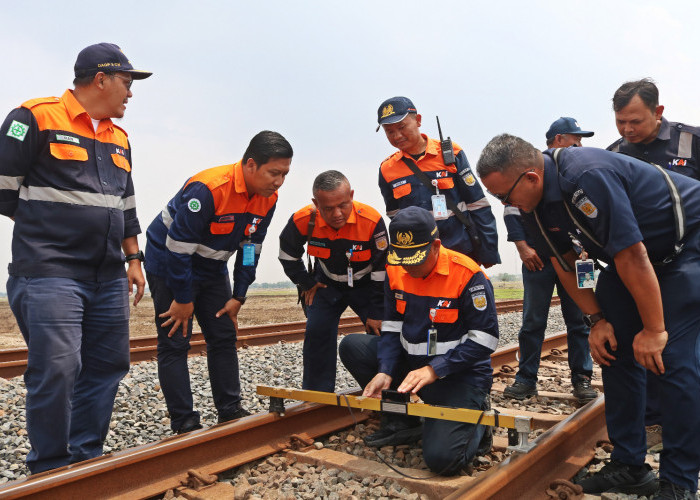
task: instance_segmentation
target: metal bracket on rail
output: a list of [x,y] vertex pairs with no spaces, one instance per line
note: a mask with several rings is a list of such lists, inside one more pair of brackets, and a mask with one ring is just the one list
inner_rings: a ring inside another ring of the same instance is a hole
[[521,453],[527,453],[535,446],[534,443],[528,442],[529,437],[529,433],[532,427],[531,417],[515,416],[514,419],[514,427],[508,429],[508,442],[509,444],[507,449],[513,451]]
[[284,399],[279,397],[270,397],[270,401],[269,410],[270,413],[278,413],[280,417],[285,415],[285,410]]

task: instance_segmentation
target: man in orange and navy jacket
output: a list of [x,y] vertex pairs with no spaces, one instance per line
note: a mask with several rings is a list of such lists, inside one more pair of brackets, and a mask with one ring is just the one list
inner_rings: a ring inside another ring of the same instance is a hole
[[[289,170],[293,151],[286,139],[276,132],[264,131],[253,137],[240,162],[203,171],[191,177],[147,229],[146,274],[154,304],[158,337],[158,370],[160,382],[171,419],[171,429],[178,434],[201,428],[199,412],[194,411],[187,362],[187,353],[192,330],[192,314],[196,316],[207,344],[208,370],[219,423],[250,415],[241,405],[239,370],[236,348],[237,315],[245,299],[248,287],[254,280],[262,244],[275,209],[278,190]],[[233,275],[233,291],[228,277],[227,262],[235,253],[236,257]]]
[[[337,330],[341,314],[349,305],[360,317],[368,333],[379,335],[383,310],[383,284],[385,276],[385,261],[388,242],[385,225],[380,214],[371,207],[353,200],[353,191],[347,178],[339,171],[329,170],[318,175],[313,184],[313,205],[306,206],[292,216],[280,236],[280,261],[288,277],[303,290],[301,298],[306,304],[307,321],[303,351],[304,368],[302,385],[304,389],[332,392],[335,387]],[[303,263],[304,244],[307,244],[307,253],[315,259],[315,269],[309,274]]]
[[133,81],[148,78],[152,73],[135,70],[119,47],[108,42],[85,47],[76,58],[74,90],[68,90],[60,97],[32,99],[11,112],[0,128],[0,213],[15,220],[7,289],[9,302],[28,347],[28,365],[24,377],[27,391],[26,406],[27,431],[31,447],[26,464],[33,474],[102,455],[118,384],[129,370],[129,296],[136,284],[135,305],[143,295],[144,282],[137,237],[141,230],[137,216],[131,172],[131,151],[126,132],[111,121],[124,116]]
[[[431,213],[419,207],[409,207],[399,211],[390,224],[391,243],[387,258],[387,278],[385,282],[385,308],[381,336],[348,335],[342,341],[339,349],[342,362],[364,389],[363,396],[381,398],[382,390],[392,388],[404,393],[418,394],[424,402],[433,405],[486,410],[492,381],[491,355],[497,347],[499,334],[493,289],[488,278],[472,259],[442,246],[436,224]],[[455,474],[468,465],[474,456],[490,451],[491,439],[490,428],[478,425],[426,418],[422,434],[424,460],[430,469],[439,474]],[[373,446],[397,445],[421,438],[420,423],[416,417],[392,414],[383,418],[380,430],[365,438],[366,444]]]
[[[385,100],[378,109],[378,129],[383,128],[389,142],[399,150],[382,162],[379,174],[379,187],[385,202],[387,216],[391,218],[401,209],[411,206],[417,206],[433,211],[432,199],[436,192],[452,202],[469,225],[469,230],[448,206],[447,218],[436,220],[443,246],[467,255],[486,268],[501,262],[499,254],[496,222],[489,204],[479,183],[471,168],[464,152],[457,144],[453,144],[454,164],[446,164],[442,155],[439,141],[420,133],[421,117],[411,100],[405,97],[398,96]],[[429,189],[409,167],[406,163],[411,163],[426,176],[433,186]]]

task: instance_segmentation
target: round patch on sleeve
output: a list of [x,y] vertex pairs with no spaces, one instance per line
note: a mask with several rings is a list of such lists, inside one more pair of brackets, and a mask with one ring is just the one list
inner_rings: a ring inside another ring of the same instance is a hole
[[473,293],[472,296],[473,305],[477,310],[481,311],[485,310],[487,306],[487,301],[486,296],[483,292],[481,293]]
[[195,213],[200,211],[201,209],[201,203],[198,199],[194,198],[190,199],[187,205],[190,211]]

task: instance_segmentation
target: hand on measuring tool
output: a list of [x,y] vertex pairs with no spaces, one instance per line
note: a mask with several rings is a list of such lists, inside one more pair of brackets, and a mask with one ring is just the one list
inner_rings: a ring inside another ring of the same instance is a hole
[[225,314],[229,316],[234,324],[237,333],[238,331],[238,327],[237,316],[239,312],[242,305],[237,299],[231,298],[226,303],[223,308],[218,311],[215,316],[218,318]]
[[415,394],[423,387],[436,381],[438,377],[431,365],[427,365],[419,369],[409,372],[398,388],[398,392],[406,392],[410,391],[411,393]]
[[382,321],[368,318],[365,324],[365,329],[366,333],[375,335],[380,336],[381,332]]
[[192,316],[194,310],[194,306],[192,302],[182,304],[172,300],[169,310],[159,315],[160,318],[169,318],[160,325],[163,327],[167,327],[173,325],[167,336],[171,338],[179,327],[182,326],[182,333],[183,337],[187,337],[188,325],[189,321]]
[[665,370],[662,358],[662,352],[667,343],[668,337],[667,331],[655,332],[646,329],[642,329],[634,338],[633,347],[635,359],[643,366],[658,375],[664,374]]
[[607,346],[610,345],[610,350],[617,351],[617,342],[614,333],[614,329],[612,325],[604,319],[599,320],[601,321],[596,322],[590,330],[589,343],[591,355],[594,361],[600,365],[610,366],[610,361],[615,360],[615,356],[610,353]]
[[316,293],[319,288],[325,288],[328,286],[322,283],[318,282],[312,287],[308,290],[301,292],[302,297],[306,305],[308,306],[312,305],[314,297]]
[[390,375],[383,373],[377,373],[372,380],[368,383],[363,392],[363,397],[381,398],[382,390],[389,388],[392,380],[392,378]]

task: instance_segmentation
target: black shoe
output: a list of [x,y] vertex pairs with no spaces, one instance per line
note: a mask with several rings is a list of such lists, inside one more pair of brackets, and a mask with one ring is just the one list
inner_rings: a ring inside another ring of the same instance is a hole
[[201,424],[200,425],[199,415],[194,415],[187,418],[176,432],[177,435],[182,434],[203,428]]
[[659,483],[648,464],[634,466],[625,464],[612,460],[598,472],[589,477],[581,480],[576,483],[583,487],[583,493],[599,494],[605,492],[643,495],[648,497],[657,491],[659,487]]
[[364,441],[367,446],[380,447],[391,445],[393,446],[412,443],[418,441],[422,436],[422,424],[419,418],[415,417],[396,416],[395,415],[383,417],[382,418],[379,430],[365,437]]
[[218,419],[218,423],[222,423],[237,419],[251,415],[251,413],[244,408],[240,407],[232,412],[220,413]]
[[666,480],[662,479],[660,482],[660,489],[652,498],[652,500],[696,500],[696,496],[694,492],[680,487]]
[[505,397],[507,397],[518,400],[523,400],[530,397],[539,395],[535,386],[528,385],[519,381],[515,381],[512,385],[505,388],[503,393]]
[[590,401],[596,398],[598,395],[597,391],[591,387],[591,381],[590,377],[584,375],[580,375],[576,380],[572,382],[573,386],[573,394],[581,403]]

